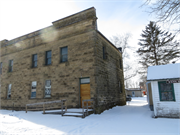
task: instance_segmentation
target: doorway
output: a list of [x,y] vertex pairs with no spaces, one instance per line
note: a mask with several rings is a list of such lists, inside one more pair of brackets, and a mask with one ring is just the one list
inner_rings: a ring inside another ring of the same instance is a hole
[[135,93],[136,92],[132,91],[132,97],[135,97]]
[[91,99],[90,92],[90,78],[81,78],[80,81],[80,100],[81,104],[80,102],[81,106],[82,108],[82,100],[89,99]]

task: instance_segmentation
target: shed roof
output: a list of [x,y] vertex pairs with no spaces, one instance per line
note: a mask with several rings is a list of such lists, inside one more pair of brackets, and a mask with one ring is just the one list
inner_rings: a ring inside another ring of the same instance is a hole
[[156,66],[152,66],[148,67],[147,80],[148,81],[152,80],[156,80],[171,79],[180,78],[180,63],[176,63],[174,64],[160,65]]

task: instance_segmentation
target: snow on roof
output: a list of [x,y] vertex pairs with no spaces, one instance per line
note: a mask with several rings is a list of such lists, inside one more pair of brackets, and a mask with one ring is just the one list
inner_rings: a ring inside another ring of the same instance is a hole
[[177,63],[173,64],[169,64],[165,65],[153,66],[148,67],[147,81],[148,80],[152,80],[167,79],[176,78],[180,78],[180,63]]

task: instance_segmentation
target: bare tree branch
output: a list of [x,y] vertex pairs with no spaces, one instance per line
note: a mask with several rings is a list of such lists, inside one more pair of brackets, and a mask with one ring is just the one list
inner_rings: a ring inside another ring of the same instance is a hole
[[176,33],[176,34],[180,34],[180,5],[180,0],[155,0],[155,2],[154,2],[151,0],[146,0],[146,2],[140,7],[145,6],[149,6],[150,11],[148,12],[151,14],[155,14],[155,15],[157,19],[156,23],[161,22],[164,24],[168,24],[170,28],[171,28],[176,25],[178,25],[179,27],[173,28]]
[[125,63],[126,59],[129,59],[129,53],[127,51],[129,48],[130,50],[134,48],[128,44],[130,43],[128,43],[131,36],[131,34],[130,33],[126,33],[122,35],[111,36],[113,37],[111,38],[110,39],[115,46],[118,47],[122,47],[122,52],[123,62],[125,62],[124,65],[123,63],[123,67],[125,75],[124,80],[126,81],[131,78],[137,75],[137,71],[131,72],[133,71],[132,66],[131,66],[127,63],[126,62]]

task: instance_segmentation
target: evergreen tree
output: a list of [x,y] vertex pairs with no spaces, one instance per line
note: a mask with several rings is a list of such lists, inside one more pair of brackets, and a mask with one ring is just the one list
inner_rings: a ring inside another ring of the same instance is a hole
[[[141,57],[139,63],[143,65],[141,66],[145,69],[147,69],[148,66],[158,65],[162,65],[170,63],[173,59],[175,61],[179,59],[180,57],[180,45],[177,41],[173,42],[173,40],[175,36],[170,33],[160,30],[160,27],[155,24],[154,22],[150,21],[151,22],[147,25],[145,31],[144,29],[141,35],[142,38],[138,44],[140,45],[140,47],[137,52]],[[142,71],[141,73],[143,73]]]

